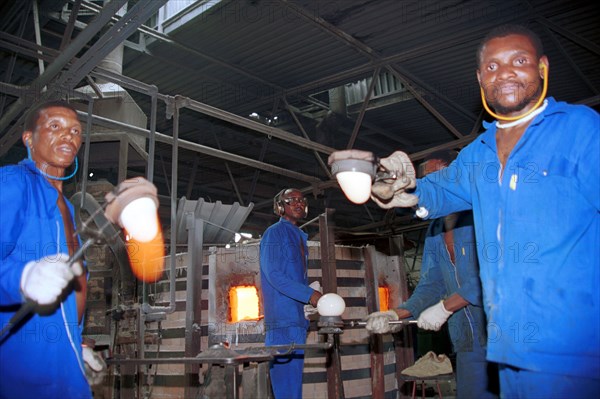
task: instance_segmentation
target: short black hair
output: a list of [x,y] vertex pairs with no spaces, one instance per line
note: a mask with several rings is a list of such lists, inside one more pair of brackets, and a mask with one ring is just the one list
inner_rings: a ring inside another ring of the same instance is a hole
[[538,35],[526,26],[517,24],[505,24],[496,27],[489,32],[482,40],[479,44],[476,53],[476,64],[478,68],[480,65],[482,51],[486,44],[492,39],[504,37],[511,35],[521,35],[529,38],[535,48],[538,59],[545,54],[542,42]]
[[25,118],[24,127],[24,131],[29,131],[34,132],[36,128],[36,125],[41,113],[45,110],[52,107],[59,107],[66,108],[72,110],[77,115],[77,109],[71,104],[63,100],[51,100],[42,103],[34,107],[28,111]]

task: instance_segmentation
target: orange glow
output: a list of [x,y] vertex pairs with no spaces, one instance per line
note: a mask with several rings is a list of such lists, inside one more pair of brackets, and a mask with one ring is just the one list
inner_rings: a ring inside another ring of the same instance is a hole
[[159,231],[155,238],[148,242],[139,242],[132,238],[126,243],[126,246],[132,272],[138,279],[148,283],[156,282],[162,275],[164,271],[164,261],[165,251],[162,231]]
[[258,295],[256,287],[252,286],[236,286],[230,288],[229,297],[231,322],[237,322],[245,320],[257,320],[259,317]]
[[389,288],[387,287],[381,286],[379,287],[378,288],[378,293],[379,297],[380,311],[385,311],[389,310]]

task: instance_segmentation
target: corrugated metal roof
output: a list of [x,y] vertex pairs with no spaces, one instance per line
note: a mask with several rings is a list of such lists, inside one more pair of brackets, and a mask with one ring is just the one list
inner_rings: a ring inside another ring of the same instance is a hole
[[[170,20],[164,35],[139,34],[125,48],[123,74],[139,81],[157,86],[160,93],[173,96],[181,95],[243,117],[255,112],[272,121],[272,125],[299,137],[305,134],[313,141],[335,148],[345,148],[351,137],[358,114],[323,120],[329,108],[328,90],[372,76],[377,66],[408,79],[417,92],[461,136],[479,130],[476,121],[482,111],[475,71],[475,51],[481,39],[494,26],[508,22],[527,23],[540,34],[550,60],[549,94],[561,100],[573,102],[596,98],[600,89],[599,51],[600,35],[600,7],[593,2],[557,0],[420,1],[414,0],[272,0],[250,1],[224,0],[203,2],[182,10],[188,2],[168,6],[181,13]],[[182,149],[179,155],[178,194],[187,193],[228,203],[239,201],[235,186],[243,201],[253,200],[257,205],[248,222],[260,230],[273,220],[268,218],[271,197],[284,186],[298,186],[316,194],[310,198],[311,216],[326,206],[335,207],[338,226],[349,227],[381,220],[386,213],[370,203],[360,208],[347,203],[336,189],[320,190],[307,187],[305,182],[249,166]],[[325,182],[329,179],[313,151],[278,138],[185,109],[181,113],[179,134],[181,139],[317,177]],[[455,140],[455,134],[415,98],[366,111],[354,145],[383,157],[397,149],[415,152]],[[52,2],[47,14],[43,44],[56,50],[67,25],[49,11],[59,11],[64,2]],[[35,79],[36,61],[21,54],[17,59],[17,67],[6,84],[24,85]],[[162,192],[168,191],[171,149],[167,144],[158,144],[156,181]],[[172,135],[173,122],[164,103],[159,102],[157,131]],[[4,35],[0,40],[0,74],[5,77],[9,64]],[[131,92],[133,97],[149,116],[150,110],[149,95]],[[0,18],[3,34],[16,35],[17,24]],[[296,112],[301,128],[285,108],[284,98]],[[14,17],[11,6],[3,4],[0,15]],[[27,29],[24,40],[34,41]],[[318,155],[325,162],[327,153]],[[15,99],[7,97],[7,106]]]
[[192,220],[202,221],[203,225],[203,244],[224,244],[231,243],[234,238],[234,234],[239,231],[244,222],[252,210],[253,203],[246,207],[242,206],[237,202],[230,205],[221,203],[221,201],[212,202],[206,201],[203,197],[196,200],[191,200],[183,197],[178,201],[177,218],[177,244],[188,244],[188,230],[192,227],[188,222],[187,218],[192,218]]

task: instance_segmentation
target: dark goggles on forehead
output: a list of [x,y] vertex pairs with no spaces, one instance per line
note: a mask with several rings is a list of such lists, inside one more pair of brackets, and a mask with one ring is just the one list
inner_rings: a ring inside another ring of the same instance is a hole
[[294,197],[290,198],[283,198],[282,200],[285,204],[290,205],[294,203],[302,205],[306,205],[307,203],[307,202],[306,198]]

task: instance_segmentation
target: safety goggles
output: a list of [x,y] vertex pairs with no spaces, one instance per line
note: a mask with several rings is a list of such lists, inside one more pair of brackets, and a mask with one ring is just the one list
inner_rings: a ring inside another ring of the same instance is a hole
[[283,198],[282,200],[285,204],[289,205],[293,204],[306,205],[307,203],[307,202],[306,198],[293,197],[291,198]]

